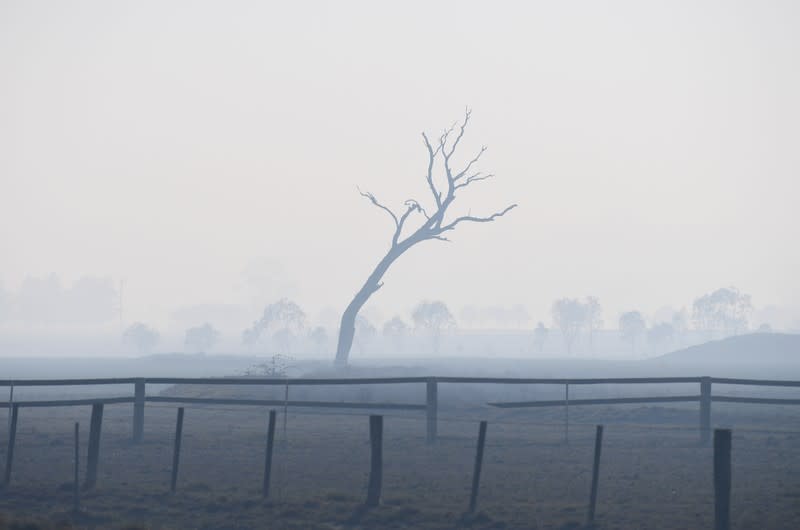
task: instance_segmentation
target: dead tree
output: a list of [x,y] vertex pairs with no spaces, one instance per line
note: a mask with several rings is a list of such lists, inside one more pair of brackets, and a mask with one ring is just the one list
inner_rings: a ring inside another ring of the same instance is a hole
[[[419,200],[411,199],[404,202],[405,208],[401,213],[397,213],[377,200],[373,194],[359,191],[361,195],[390,216],[394,224],[390,248],[361,287],[343,313],[340,326],[336,357],[337,364],[347,364],[355,333],[355,322],[359,311],[371,296],[383,286],[382,278],[389,268],[399,257],[416,244],[429,240],[448,241],[446,234],[454,230],[459,224],[467,222],[486,223],[504,215],[518,205],[513,204],[500,211],[484,217],[469,215],[460,216],[451,219],[447,217],[448,209],[454,202],[458,192],[474,183],[492,178],[495,175],[474,171],[474,167],[486,150],[484,146],[459,170],[452,169],[452,158],[465,132],[472,112],[468,109],[463,120],[443,132],[433,145],[425,133],[421,133],[429,156],[426,177],[435,208],[426,209]],[[437,158],[443,167],[445,179],[440,178],[441,185],[434,178],[434,168]],[[406,224],[412,216],[421,216],[421,222],[414,231]]]

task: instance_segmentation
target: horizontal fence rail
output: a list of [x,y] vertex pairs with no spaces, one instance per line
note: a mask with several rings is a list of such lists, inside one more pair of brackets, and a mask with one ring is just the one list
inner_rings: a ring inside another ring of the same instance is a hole
[[702,377],[688,377],[634,378],[502,378],[480,377],[434,377],[436,381],[442,383],[474,383],[497,384],[551,384],[562,385],[567,384],[584,385],[607,384],[637,384],[660,383],[697,383],[701,382]]
[[739,385],[783,387],[800,387],[800,381],[774,380],[739,379],[733,378],[717,378],[711,377],[710,379],[712,383],[735,385]]
[[98,385],[133,384],[141,378],[94,378],[92,379],[19,379],[21,380],[8,379],[0,380],[0,386],[14,387],[15,386],[25,387],[36,386],[75,386]]
[[36,407],[49,407],[72,406],[76,406],[100,404],[115,404],[134,403],[135,399],[132,397],[116,397],[112,398],[92,398],[61,400],[44,400],[24,401],[0,402],[0,408],[7,408],[13,404],[21,408]]
[[0,387],[17,386],[21,387],[38,386],[76,386],[133,384],[140,381],[151,384],[245,385],[310,386],[343,385],[406,384],[433,382],[442,383],[519,384],[591,385],[602,384],[657,384],[680,383],[700,383],[704,378],[719,384],[786,387],[800,387],[800,381],[727,378],[700,376],[609,378],[536,378],[431,376],[368,378],[260,378],[235,376],[237,377],[218,377],[196,378],[166,377],[100,378],[76,379],[0,379]]
[[[208,405],[273,406],[333,409],[391,410],[424,411],[426,416],[427,441],[432,442],[436,439],[438,411],[438,384],[541,385],[560,385],[565,387],[564,399],[488,402],[488,406],[500,408],[565,407],[565,435],[568,439],[569,406],[694,402],[699,403],[699,419],[701,440],[707,442],[711,433],[711,402],[775,405],[800,405],[800,398],[783,398],[712,395],[712,384],[769,387],[789,387],[800,388],[800,381],[721,378],[706,376],[684,377],[582,378],[513,378],[436,376],[357,378],[273,378],[236,376],[194,378],[156,377],[73,379],[0,379],[0,387],[10,387],[8,402],[0,402],[0,408],[12,408],[82,406],[100,404],[133,404],[133,440],[142,441],[145,403],[162,403]],[[328,386],[393,385],[398,384],[424,384],[425,403],[398,403],[289,400],[289,387],[306,386]],[[157,385],[222,385],[277,386],[286,388],[285,399],[249,399],[169,396],[146,396],[146,384]],[[580,385],[607,385],[635,384],[699,384],[700,394],[665,396],[619,397],[570,399],[569,386]],[[49,400],[32,400],[18,401],[13,399],[14,387],[91,386],[134,385],[134,396]]]
[[[665,403],[668,402],[696,402],[700,400],[701,396],[697,395],[691,396],[674,396],[652,397],[610,398],[578,399],[568,399],[569,405],[590,405],[613,404]],[[564,405],[565,400],[539,400],[535,401],[511,402],[491,402],[487,405],[500,408],[552,407]]]
[[337,402],[315,401],[280,400],[233,399],[223,398],[202,398],[153,396],[144,398],[146,402],[197,404],[226,405],[276,406],[330,408],[373,409],[416,410],[423,410],[427,407],[422,404],[369,403],[359,402]]

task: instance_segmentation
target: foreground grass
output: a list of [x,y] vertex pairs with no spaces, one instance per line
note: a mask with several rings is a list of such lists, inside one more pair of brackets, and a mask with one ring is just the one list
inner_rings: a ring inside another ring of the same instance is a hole
[[[173,407],[147,408],[145,444],[130,444],[130,406],[108,407],[104,420],[97,488],[82,493],[80,514],[72,514],[72,421],[87,425],[88,411],[82,408],[25,410],[21,413],[11,486],[0,493],[0,529],[250,529],[369,529],[390,528],[451,529],[455,528],[576,530],[583,525],[589,488],[594,426],[590,422],[571,426],[569,444],[563,443],[564,427],[526,413],[490,416],[478,514],[465,518],[477,430],[474,419],[459,411],[442,414],[437,445],[425,445],[424,418],[385,416],[383,503],[373,510],[362,509],[368,473],[369,447],[366,415],[289,414],[285,432],[281,416],[270,500],[263,500],[260,492],[266,418],[264,409],[187,408],[177,493],[168,493],[175,414]],[[698,445],[696,427],[677,424],[621,424],[639,418],[669,420],[696,419],[696,411],[646,407],[616,409],[591,409],[589,421],[607,422],[602,458],[597,528],[610,530],[710,528],[713,516],[712,449]],[[746,429],[748,418],[740,414],[734,428],[733,513],[734,529],[800,529],[800,437],[797,416],[757,417],[757,429]],[[766,420],[786,430],[782,432],[761,432]],[[0,420],[0,443],[7,437]]]

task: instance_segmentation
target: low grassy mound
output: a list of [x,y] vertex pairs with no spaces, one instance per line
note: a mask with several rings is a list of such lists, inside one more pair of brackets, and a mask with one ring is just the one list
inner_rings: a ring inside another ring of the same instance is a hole
[[690,362],[749,363],[762,363],[785,364],[797,367],[800,363],[800,334],[766,333],[754,333],[745,335],[734,336],[689,347],[685,349],[662,355],[659,359],[666,361]]

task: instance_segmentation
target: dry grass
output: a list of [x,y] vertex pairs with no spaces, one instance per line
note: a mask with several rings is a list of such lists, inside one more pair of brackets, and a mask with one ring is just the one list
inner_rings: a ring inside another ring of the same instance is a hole
[[[82,514],[71,514],[71,422],[80,420],[85,451],[89,408],[22,410],[11,486],[0,495],[0,528],[197,528],[220,529],[269,528],[292,529],[321,528],[580,528],[584,521],[589,488],[594,427],[592,421],[607,422],[603,451],[597,526],[604,529],[703,528],[712,527],[712,452],[697,443],[697,432],[692,427],[697,412],[691,409],[639,407],[574,410],[572,418],[584,424],[570,426],[570,445],[564,445],[559,411],[480,411],[490,420],[478,514],[465,518],[477,426],[475,410],[442,410],[438,445],[425,445],[423,416],[387,415],[384,428],[384,499],[381,507],[363,512],[369,458],[368,423],[365,414],[289,413],[286,432],[280,415],[271,500],[264,501],[260,494],[267,415],[263,409],[188,408],[186,414],[178,493],[168,494],[175,408],[147,405],[145,444],[130,444],[131,406],[106,407],[97,488],[82,495]],[[762,412],[769,410],[771,424],[787,431],[800,430],[795,412],[751,408],[747,414],[720,409],[714,416],[735,424],[733,447],[733,522],[736,529],[800,529],[800,434],[765,432]],[[633,422],[644,419],[662,422],[648,425]]]

